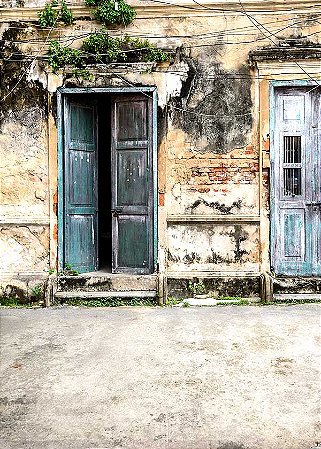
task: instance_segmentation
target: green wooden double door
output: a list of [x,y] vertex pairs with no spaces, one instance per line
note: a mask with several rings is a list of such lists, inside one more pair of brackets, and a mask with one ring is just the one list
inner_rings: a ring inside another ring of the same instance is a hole
[[[100,269],[99,226],[99,213],[109,218],[111,238],[110,254],[104,254],[104,259],[110,259],[112,273],[124,272],[138,274],[152,273],[154,268],[153,241],[153,163],[152,102],[148,96],[124,95],[106,97],[110,107],[104,109],[98,108],[97,98],[87,95],[69,96],[64,98],[64,127],[63,205],[64,211],[63,262],[82,272],[92,272]],[[98,189],[98,175],[110,179],[109,192]],[[108,129],[108,141],[101,142],[100,133],[103,128]],[[103,151],[110,152],[109,163],[106,163],[106,158],[99,158]],[[108,202],[101,199],[108,195]],[[104,168],[98,164],[105,164]]]

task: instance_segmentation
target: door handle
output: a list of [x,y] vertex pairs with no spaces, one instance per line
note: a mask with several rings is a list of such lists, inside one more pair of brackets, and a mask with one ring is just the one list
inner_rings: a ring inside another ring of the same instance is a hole
[[310,203],[306,203],[307,206],[311,206],[313,209],[313,211],[317,211],[318,209],[320,212],[321,206],[321,202],[312,202]]
[[115,209],[111,209],[111,212],[114,217],[118,216],[122,211],[122,208],[113,208]]

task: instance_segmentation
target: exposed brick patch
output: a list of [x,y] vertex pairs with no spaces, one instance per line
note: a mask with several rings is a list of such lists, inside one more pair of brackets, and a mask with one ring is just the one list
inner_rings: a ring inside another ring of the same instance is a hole
[[205,167],[192,167],[191,172],[191,178],[198,178],[199,184],[207,185],[210,184],[225,184],[229,183],[236,184],[251,184],[255,179],[258,174],[259,167],[258,162],[248,161],[243,160],[237,162],[225,161],[229,163],[216,162],[214,163],[210,162],[209,166]]

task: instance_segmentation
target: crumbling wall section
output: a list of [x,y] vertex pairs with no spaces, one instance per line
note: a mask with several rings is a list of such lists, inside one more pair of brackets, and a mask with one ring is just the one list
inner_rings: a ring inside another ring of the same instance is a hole
[[221,272],[226,270],[235,271],[241,269],[245,271],[256,271],[256,265],[258,261],[259,247],[259,235],[257,226],[246,224],[231,224],[225,223],[223,219],[221,223],[203,223],[173,224],[169,227],[168,248],[168,267],[170,272],[181,271],[193,271],[191,270]]
[[48,227],[36,224],[30,225],[22,224],[24,225],[7,224],[0,227],[0,246],[1,260],[6,263],[3,267],[7,273],[7,276],[10,272],[17,273],[40,272],[47,268],[48,260],[48,252],[49,244]]
[[[250,68],[245,61],[238,61],[233,70],[226,71],[216,48],[212,51],[195,49],[187,54],[180,51],[180,58],[188,67],[188,76],[184,82],[179,96],[175,97],[169,105],[169,122],[167,138],[168,147],[166,196],[167,208],[167,267],[169,272],[182,271],[209,271],[218,272],[242,270],[258,272],[260,260],[259,227],[259,156],[256,131],[253,127],[253,86]],[[220,45],[220,54],[224,53],[224,46]]]
[[2,37],[2,54],[6,56],[1,62],[1,96],[2,97],[0,139],[1,181],[0,263],[2,275],[6,277],[10,274],[15,277],[18,273],[45,273],[48,269],[48,261],[49,239],[48,232],[49,222],[48,199],[48,148],[47,125],[47,94],[41,83],[31,80],[30,64],[22,59],[18,48],[14,43],[24,31],[25,26],[15,23],[5,28]]

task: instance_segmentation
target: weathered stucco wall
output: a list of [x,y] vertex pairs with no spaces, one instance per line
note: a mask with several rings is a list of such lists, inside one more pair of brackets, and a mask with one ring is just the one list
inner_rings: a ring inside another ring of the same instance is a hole
[[255,271],[256,265],[258,261],[258,254],[259,238],[257,226],[245,225],[229,225],[222,223],[223,224],[202,223],[198,223],[183,225],[174,224],[168,230],[168,264],[170,271],[198,270],[203,271],[214,271],[221,272],[225,270],[236,271],[240,269],[247,271]]
[[0,146],[1,150],[1,212],[0,235],[1,271],[7,278],[11,273],[14,277],[17,273],[40,273],[48,269],[49,227],[48,192],[48,160],[47,117],[47,96],[41,85],[22,77],[22,70],[27,68],[13,62],[2,65],[1,77],[2,97]]
[[3,225],[1,228],[1,236],[0,249],[2,261],[4,262],[3,267],[7,273],[13,272],[13,274],[31,272],[39,272],[48,269],[48,253],[49,241],[48,226],[30,225]]
[[[44,62],[30,64],[24,60],[24,55],[43,55],[48,39],[58,38],[63,42],[72,37],[74,47],[80,46],[82,34],[99,27],[94,21],[77,20],[72,27],[58,27],[49,31],[39,31],[33,22],[2,23],[2,50],[5,57],[2,63],[2,93],[5,97],[1,128],[2,188],[1,199],[3,228],[1,232],[2,250],[1,265],[5,272],[48,270],[49,256],[49,220],[52,225],[50,233],[51,247],[57,245],[55,223],[56,189],[55,155],[56,139],[55,116],[55,91],[58,86],[128,86],[157,85],[159,101],[158,121],[159,147],[158,174],[159,212],[159,265],[161,271],[259,272],[262,266],[269,268],[269,200],[268,121],[259,130],[259,117],[268,116],[268,88],[265,92],[264,103],[260,95],[258,73],[249,58],[250,51],[271,43],[244,13],[205,11],[182,11],[178,14],[159,12],[158,20],[141,7],[134,23],[125,30],[129,35],[147,37],[160,46],[174,51],[171,64],[154,65],[137,67],[124,64],[112,69],[108,66],[96,67],[89,82],[76,78],[66,72],[56,76],[49,73]],[[254,15],[258,23],[264,23],[276,43],[290,37],[310,36],[311,46],[318,42],[319,25],[310,9],[291,13],[274,10],[271,6],[271,12]],[[50,158],[47,131],[49,114],[51,134]],[[55,181],[49,186],[48,174],[52,165]],[[47,98],[48,90],[53,108],[48,110]],[[51,259],[55,259],[56,251],[51,250]],[[28,1],[30,7],[37,4]]]

